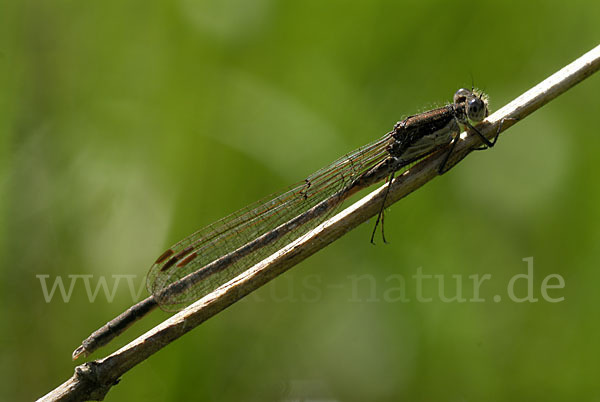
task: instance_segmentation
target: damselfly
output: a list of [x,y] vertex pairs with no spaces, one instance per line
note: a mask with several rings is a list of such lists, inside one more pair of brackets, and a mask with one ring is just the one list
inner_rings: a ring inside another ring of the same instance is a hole
[[[487,98],[482,93],[472,90],[458,89],[451,104],[409,117],[397,123],[391,131],[378,140],[348,154],[286,190],[259,201],[200,230],[179,242],[160,255],[147,274],[147,286],[152,295],[129,309],[89,336],[73,354],[73,358],[88,354],[113,339],[135,321],[159,305],[163,310],[174,311],[202,297],[314,228],[330,216],[342,202],[356,192],[384,179],[392,179],[395,173],[413,163],[445,147],[449,149],[439,169],[440,175],[446,171],[448,159],[458,141],[462,126],[468,127],[481,137],[484,147],[492,147],[498,138],[488,141],[470,122],[479,123],[488,115]],[[377,222],[383,213],[383,206]]]

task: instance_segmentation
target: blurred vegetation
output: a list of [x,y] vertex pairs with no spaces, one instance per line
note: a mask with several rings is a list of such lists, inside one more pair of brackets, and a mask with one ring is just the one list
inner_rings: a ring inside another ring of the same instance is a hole
[[[37,275],[48,275],[49,287],[58,276],[69,286],[70,275],[91,275],[92,288],[104,276],[112,287],[113,275],[133,275],[136,288],[154,259],[169,245],[215,219],[305,177],[345,153],[381,136],[404,116],[450,101],[455,89],[472,83],[489,93],[493,111],[598,44],[600,3],[592,1],[450,2],[217,0],[54,2],[8,0],[0,6],[0,348],[0,400],[30,400],[48,392],[73,374],[70,353],[84,337],[133,303],[124,278],[111,303],[101,292],[92,303],[79,277],[67,303],[57,293],[47,304]],[[386,220],[389,245],[369,245],[370,224],[364,225],[240,303],[220,314],[131,371],[110,392],[107,400],[269,400],[394,401],[592,400],[600,398],[598,386],[600,277],[600,202],[597,113],[600,108],[600,77],[595,75],[505,133],[494,150],[478,153],[390,209]],[[462,275],[465,295],[471,297],[469,275],[492,275],[480,290],[485,302],[445,303],[437,295],[437,281],[430,280],[422,291],[434,301],[417,303],[412,277],[420,266],[425,274],[445,276],[448,296],[457,292],[451,275]],[[506,290],[510,278],[527,270],[523,258],[534,256],[535,303],[507,301]],[[539,290],[545,275],[561,274],[567,286],[548,292],[565,300],[554,304],[542,300]],[[100,358],[167,316],[159,311],[116,343],[93,355]],[[384,299],[398,273],[406,278],[408,303]],[[360,275],[371,275],[376,290],[353,286]]]

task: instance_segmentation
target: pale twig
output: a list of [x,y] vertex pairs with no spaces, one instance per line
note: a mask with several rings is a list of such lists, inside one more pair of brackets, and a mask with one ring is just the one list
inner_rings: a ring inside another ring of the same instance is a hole
[[[384,185],[347,208],[331,219],[183,310],[107,357],[76,367],[74,376],[56,389],[40,399],[44,401],[58,401],[101,400],[123,374],[171,342],[308,257],[375,215],[379,212],[386,190]],[[498,131],[503,131],[592,74],[600,68],[600,45],[542,82],[493,114],[476,128],[490,140]],[[438,168],[444,156],[444,152],[439,152],[419,163],[393,181],[386,199],[386,205],[390,205],[414,191],[438,175]],[[477,136],[463,133],[449,162],[451,166],[457,163],[481,143]]]

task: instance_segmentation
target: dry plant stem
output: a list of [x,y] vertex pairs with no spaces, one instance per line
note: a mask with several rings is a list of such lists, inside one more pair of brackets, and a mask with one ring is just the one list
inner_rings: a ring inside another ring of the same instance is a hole
[[[107,357],[76,367],[74,376],[56,389],[40,399],[44,401],[66,401],[101,400],[122,375],[154,353],[243,297],[255,290],[332,242],[378,213],[386,191],[385,185],[357,202],[323,224],[170,318],[114,353]],[[600,68],[600,45],[496,112],[476,128],[489,139],[493,138],[499,129],[503,131],[592,74]],[[445,154],[439,152],[419,163],[392,182],[385,202],[388,206],[406,196],[437,176],[437,170]],[[463,134],[450,160],[451,166],[457,163],[481,143],[476,135]]]

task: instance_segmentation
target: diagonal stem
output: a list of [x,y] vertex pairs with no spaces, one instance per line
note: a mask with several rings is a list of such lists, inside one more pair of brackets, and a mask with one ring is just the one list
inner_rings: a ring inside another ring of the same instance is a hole
[[[123,374],[165,346],[308,257],[375,215],[379,212],[384,198],[387,207],[411,193],[437,176],[439,167],[445,156],[445,149],[427,158],[393,180],[391,184],[379,188],[305,235],[225,284],[107,357],[76,367],[74,376],[39,400],[46,401],[64,401],[101,400]],[[600,69],[600,45],[587,53],[494,113],[477,127],[481,134],[490,140],[500,131],[505,130]],[[449,166],[454,166],[482,143],[478,136],[463,133],[449,161]]]

